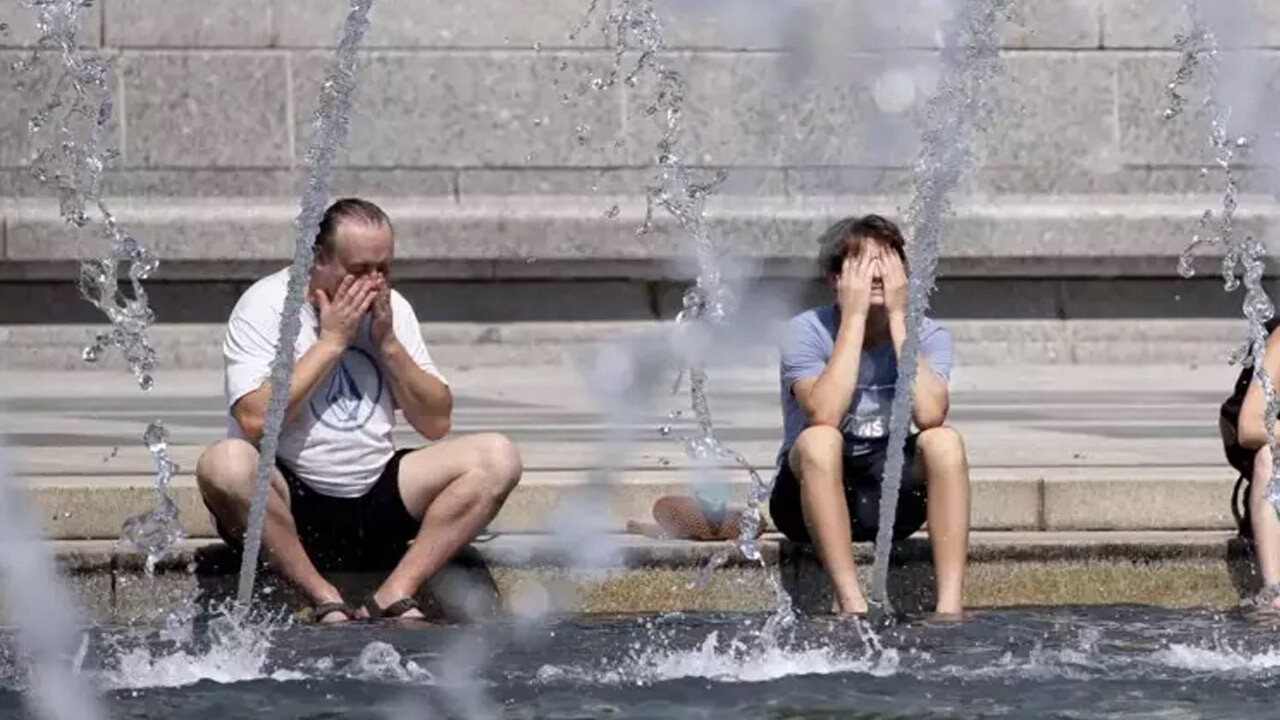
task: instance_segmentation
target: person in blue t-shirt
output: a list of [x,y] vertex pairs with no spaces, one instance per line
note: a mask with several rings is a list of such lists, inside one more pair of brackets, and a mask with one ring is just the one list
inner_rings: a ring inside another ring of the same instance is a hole
[[[908,290],[904,236],[895,224],[881,216],[870,215],[836,222],[821,238],[820,264],[835,293],[835,304],[811,309],[789,320],[781,345],[780,380],[786,437],[778,454],[779,469],[769,508],[776,527],[792,541],[813,543],[835,587],[841,613],[865,613],[868,606],[859,585],[851,542],[875,539],[899,355],[907,333]],[[914,384],[911,417],[916,431],[907,439],[905,468],[894,526],[894,539],[906,538],[927,523],[937,575],[937,613],[960,615],[968,544],[970,496],[968,460],[961,435],[944,424],[948,415],[952,341],[949,331],[926,317],[921,326],[921,360]]]

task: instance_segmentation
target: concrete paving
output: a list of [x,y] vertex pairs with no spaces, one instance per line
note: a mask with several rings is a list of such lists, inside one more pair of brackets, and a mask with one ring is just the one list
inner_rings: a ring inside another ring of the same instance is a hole
[[[1235,475],[1224,463],[1216,428],[1216,408],[1233,380],[1233,368],[1223,367],[1143,366],[959,367],[954,376],[952,422],[965,436],[974,469],[974,528],[992,530],[1218,530],[1232,527],[1228,501]],[[172,488],[190,537],[209,537],[211,530],[190,476],[203,446],[225,435],[225,419],[218,371],[160,372],[153,391],[143,394],[127,375],[101,372],[13,372],[0,374],[2,421],[22,485],[33,492],[49,538],[100,539],[117,537],[124,519],[153,506],[154,467],[140,437],[148,422],[161,419],[172,432],[172,454],[182,469]],[[647,520],[653,499],[709,482],[729,485],[737,498],[747,497],[748,474],[730,467],[698,468],[684,456],[676,437],[692,431],[687,395],[669,396],[664,382],[626,424],[596,402],[577,369],[566,365],[488,367],[448,372],[456,393],[455,434],[497,430],[519,444],[527,466],[526,478],[492,528],[504,532],[544,532],[559,513],[584,501],[588,487],[603,487],[604,525],[621,531],[627,520]],[[780,436],[777,380],[773,368],[757,366],[712,371],[711,404],[721,439],[770,477]],[[395,439],[402,446],[422,442],[403,424]],[[614,437],[629,440],[619,457],[606,456]],[[615,466],[618,472],[602,475],[596,468]],[[659,432],[664,424],[673,427],[669,438]]]

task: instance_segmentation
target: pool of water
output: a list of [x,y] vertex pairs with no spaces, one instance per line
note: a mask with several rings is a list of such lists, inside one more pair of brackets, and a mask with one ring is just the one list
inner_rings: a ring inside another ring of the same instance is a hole
[[[778,631],[762,616],[691,615],[577,620],[479,627],[403,627],[369,624],[330,628],[303,626],[235,628],[217,621],[178,629],[106,628],[91,634],[82,667],[101,688],[114,718],[227,720],[231,718],[313,719],[522,718],[1103,718],[1280,718],[1280,622],[1242,612],[1184,611],[1115,607],[985,611],[956,624],[909,619],[874,635],[856,622],[808,617]],[[9,651],[2,667],[7,689],[0,698],[0,718],[21,718],[20,681]]]

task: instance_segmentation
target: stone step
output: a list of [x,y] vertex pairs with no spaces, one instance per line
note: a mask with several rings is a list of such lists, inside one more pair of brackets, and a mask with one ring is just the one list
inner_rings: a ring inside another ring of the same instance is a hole
[[[396,277],[408,279],[528,279],[610,277],[688,279],[692,266],[690,248],[682,230],[669,217],[658,213],[651,233],[636,235],[647,211],[644,196],[483,195],[461,197],[397,198],[384,203],[398,230]],[[1095,195],[957,197],[939,268],[944,275],[1096,276],[1141,275],[1168,277],[1206,208],[1220,207],[1220,198],[1210,195]],[[126,197],[111,200],[114,214],[164,262],[166,279],[249,279],[293,256],[296,199]],[[706,217],[712,237],[733,237],[732,249],[752,262],[767,262],[770,274],[811,275],[814,241],[833,220],[856,210],[895,216],[904,204],[901,196],[822,196],[773,196],[711,197]],[[0,272],[8,279],[75,279],[75,261],[99,253],[97,235],[78,232],[60,218],[57,204],[44,199],[10,199],[0,204],[6,242]],[[1268,242],[1267,255],[1274,255],[1276,240],[1269,231],[1279,214],[1274,199],[1243,197],[1236,225]],[[1197,253],[1208,256],[1221,251],[1204,246]]]
[[[955,340],[957,364],[966,365],[1099,365],[1125,363],[1220,364],[1246,339],[1247,326],[1242,319],[1187,319],[999,320],[944,320]],[[428,323],[421,326],[436,363],[445,368],[462,369],[478,367],[574,365],[599,345],[648,337],[665,337],[675,329],[674,323],[657,321],[595,322]],[[98,325],[0,325],[0,366],[9,370],[121,370],[124,366],[117,352],[108,352],[102,361],[91,365],[82,359],[83,350],[108,326]],[[220,324],[172,324],[158,324],[148,333],[160,367],[168,370],[221,369],[221,346],[224,326]],[[727,365],[768,367],[776,362],[776,338],[782,323],[774,321],[752,335],[734,337],[734,353],[725,353],[722,362]]]
[[[548,535],[505,534],[475,543],[425,588],[424,599],[435,601],[444,614],[459,619],[486,615],[499,608],[525,617],[558,612],[601,614],[697,611],[768,612],[777,606],[769,578],[776,578],[801,612],[826,612],[833,606],[829,583],[810,550],[767,535],[760,542],[763,564],[747,562],[726,543],[694,543],[609,535],[592,537],[593,556],[582,557],[580,540]],[[1228,532],[976,532],[971,539],[965,601],[969,609],[1034,605],[1144,604],[1171,607],[1230,607],[1259,588],[1245,548]],[[104,541],[52,542],[50,547],[84,612],[100,622],[154,622],[170,608],[195,601],[209,608],[234,594],[239,561],[220,543],[185,541],[148,577],[142,574],[142,557]],[[927,541],[918,534],[897,546],[888,590],[896,608],[909,612],[928,611],[932,598],[932,578]],[[382,579],[376,575],[335,575],[330,578],[350,597],[360,597]],[[297,605],[297,599],[266,570],[259,586],[274,590],[261,601]],[[855,548],[865,587],[872,562],[872,547],[864,544]],[[729,561],[710,573],[704,569],[713,557],[728,552]]]
[[[1234,480],[1230,472],[1220,467],[1093,467],[1083,468],[977,468],[973,469],[972,524],[978,530],[1066,531],[1071,530],[1138,531],[1222,530],[1235,527],[1229,505]],[[590,513],[603,527],[621,531],[629,520],[651,522],[653,501],[665,495],[692,493],[690,472],[630,469],[607,484],[595,485],[593,470],[529,471],[490,528],[497,532],[547,532],[564,525],[564,519]],[[119,537],[125,519],[152,509],[157,502],[153,479],[144,475],[106,476],[28,476],[23,480],[42,519],[45,536],[51,539],[111,539]],[[214,537],[210,517],[190,476],[176,477],[169,488],[189,537]],[[750,491],[743,472],[718,475],[737,502],[744,502]]]

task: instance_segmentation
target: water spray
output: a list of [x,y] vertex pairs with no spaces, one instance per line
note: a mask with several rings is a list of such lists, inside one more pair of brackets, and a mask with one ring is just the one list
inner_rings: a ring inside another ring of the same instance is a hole
[[1002,73],[1000,26],[1002,21],[1014,19],[1010,0],[964,0],[950,23],[941,52],[942,72],[938,90],[925,107],[920,151],[913,169],[914,183],[913,198],[906,212],[910,240],[907,244],[909,287],[907,334],[900,352],[881,496],[870,602],[874,611],[888,616],[893,613],[887,590],[888,569],[913,401],[913,386],[919,363],[921,326],[935,282],[937,264],[944,227],[953,212],[950,196],[974,158],[972,145],[975,129],[985,124],[990,110],[990,87]]
[[338,150],[345,141],[356,83],[357,60],[355,52],[369,27],[368,15],[374,0],[350,0],[350,8],[336,53],[322,84],[318,108],[312,119],[312,139],[305,158],[307,185],[301,200],[301,209],[294,223],[296,233],[294,257],[290,269],[276,353],[271,366],[268,409],[259,451],[259,460],[245,538],[237,599],[240,611],[246,613],[251,604],[267,504],[270,472],[274,467],[295,361],[295,344],[301,328],[301,310],[313,259],[313,248],[319,225],[330,199],[331,169]]

